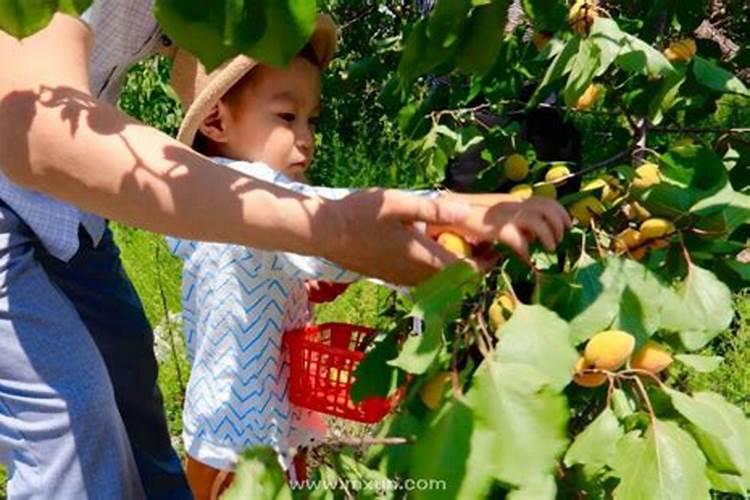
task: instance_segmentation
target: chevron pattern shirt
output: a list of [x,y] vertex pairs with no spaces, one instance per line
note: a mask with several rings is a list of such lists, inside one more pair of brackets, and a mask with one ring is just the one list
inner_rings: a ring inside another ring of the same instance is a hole
[[[291,457],[289,449],[323,436],[325,427],[318,415],[291,406],[288,400],[288,363],[282,355],[281,338],[284,331],[304,326],[312,320],[305,283],[310,278],[344,283],[356,280],[359,276],[323,259],[281,252],[265,251],[237,245],[210,243],[167,238],[171,251],[184,260],[182,304],[184,328],[192,370],[185,400],[183,436],[188,454],[199,461],[219,469],[232,470],[243,450],[254,445],[271,445],[279,452],[281,463],[288,467]],[[335,199],[349,195],[353,190],[316,187],[294,182],[264,164],[232,161],[215,157],[216,162],[243,173],[301,193]]]

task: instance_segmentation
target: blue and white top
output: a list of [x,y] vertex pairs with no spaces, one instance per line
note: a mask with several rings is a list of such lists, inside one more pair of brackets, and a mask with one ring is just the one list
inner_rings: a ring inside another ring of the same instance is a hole
[[[192,370],[185,399],[183,436],[188,454],[199,461],[216,468],[230,470],[234,468],[239,454],[253,445],[270,445],[276,449],[284,466],[288,467],[291,459],[290,449],[320,437],[325,428],[318,415],[292,407],[288,401],[289,365],[282,355],[282,332],[304,326],[312,320],[305,280],[315,279],[339,282],[351,282],[360,276],[323,259],[282,252],[261,250],[237,245],[200,242],[167,238],[171,251],[184,260],[182,305],[184,328]],[[317,187],[294,182],[266,165],[215,158],[216,162],[246,174],[307,195],[338,199],[350,194],[353,190]]]

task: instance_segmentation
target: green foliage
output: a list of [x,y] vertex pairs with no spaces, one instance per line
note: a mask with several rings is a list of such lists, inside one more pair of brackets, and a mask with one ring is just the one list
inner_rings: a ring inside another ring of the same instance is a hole
[[710,486],[706,474],[706,460],[693,439],[673,421],[659,421],[650,426],[642,436],[640,432],[630,432],[618,441],[617,449],[610,462],[614,472],[621,480],[614,492],[614,499],[633,499],[648,498],[655,499],[710,498],[709,491]]
[[292,500],[292,492],[286,480],[285,474],[278,462],[277,454],[273,449],[266,447],[257,447],[245,452],[243,460],[236,470],[236,478],[232,486],[222,497],[228,500],[244,500],[248,499],[269,500]]
[[194,54],[211,70],[237,54],[246,54],[266,63],[281,66],[286,65],[306,43],[312,33],[315,19],[315,0],[255,0],[207,3],[198,1],[157,0],[155,4],[155,14],[162,28],[177,44]]
[[0,29],[18,38],[27,37],[42,29],[49,23],[56,12],[62,12],[73,15],[80,15],[88,8],[93,0],[1,0],[0,5]]
[[154,56],[135,65],[126,78],[120,98],[118,102],[118,107],[131,116],[172,136],[176,136],[182,119],[183,113],[176,95],[169,84],[171,61],[163,56]]

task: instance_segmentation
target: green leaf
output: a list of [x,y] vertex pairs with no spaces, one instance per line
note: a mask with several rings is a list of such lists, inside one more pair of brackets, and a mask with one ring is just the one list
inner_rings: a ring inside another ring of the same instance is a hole
[[504,38],[503,28],[507,18],[507,11],[511,0],[493,0],[489,4],[476,7],[472,10],[460,40],[456,57],[459,70],[467,74],[484,75],[494,66]]
[[457,492],[464,480],[464,476],[469,472],[466,464],[469,456],[474,450],[471,445],[471,439],[474,428],[473,416],[470,408],[457,401],[450,401],[431,422],[424,434],[414,445],[410,477],[417,480],[436,480],[443,481],[447,488],[427,489],[417,489],[412,492],[414,499],[443,499],[452,500],[457,498]]
[[577,344],[587,339],[596,333],[610,326],[619,309],[620,299],[625,287],[622,272],[622,259],[608,259],[607,261],[591,263],[582,267],[576,271],[575,276],[578,282],[582,286],[579,305],[576,309],[578,313],[570,322],[574,343]]
[[181,47],[196,55],[209,71],[236,55],[245,54],[267,64],[286,66],[308,41],[313,31],[316,15],[316,4],[314,0],[237,0],[230,2],[205,2],[198,0],[156,0],[154,11],[162,29]]
[[724,221],[727,233],[731,234],[739,227],[750,223],[750,195],[745,194],[743,193],[735,192],[728,206],[726,206],[721,214]]
[[574,309],[577,313],[570,323],[574,343],[578,344],[600,331],[610,328],[617,328],[627,331],[636,337],[638,347],[642,345],[661,325],[662,310],[665,300],[673,296],[674,292],[651,271],[640,263],[628,259],[610,258],[603,261],[584,266],[575,273],[575,280],[583,287],[577,296],[580,302]]
[[570,72],[581,42],[580,37],[574,37],[566,43],[564,47],[556,57],[546,72],[544,77],[531,99],[528,106],[532,107],[538,104],[543,94],[542,93],[550,84],[555,82]]
[[672,107],[679,93],[680,88],[686,80],[685,72],[685,68],[680,68],[671,73],[666,76],[660,86],[659,90],[653,98],[649,106],[649,120],[655,125],[661,123],[665,113]]
[[706,461],[698,446],[688,433],[678,427],[674,422],[658,421],[646,431],[645,437],[640,436],[638,432],[632,432],[624,436],[618,443],[616,452],[613,456],[610,464],[613,469],[613,475],[621,480],[614,491],[614,500],[660,500],[709,499],[709,484],[706,474]]
[[496,352],[497,362],[504,363],[527,364],[548,376],[552,387],[561,391],[572,379],[573,368],[578,357],[578,352],[573,348],[570,338],[570,330],[568,324],[553,312],[539,305],[530,306],[518,304],[511,318],[499,331],[500,340]]
[[[733,474],[741,476],[745,482],[746,488],[750,489],[750,422],[741,410],[727,402],[722,396],[714,393],[705,392],[695,394],[690,402],[689,410],[685,402],[686,395],[679,399],[683,400],[680,407],[675,406],[692,424],[690,429],[713,469],[724,474]],[[673,397],[673,402],[677,400]]]
[[466,22],[471,5],[470,0],[438,0],[430,14],[427,26],[427,36],[431,39],[433,43],[446,47],[453,45],[459,38]]
[[621,389],[615,389],[612,393],[612,406],[615,414],[618,419],[622,420],[634,414],[636,410],[635,402]]
[[398,379],[398,370],[387,363],[398,356],[399,350],[397,335],[391,334],[379,342],[375,346],[364,358],[359,364],[354,374],[355,380],[352,385],[351,390],[352,400],[357,403],[368,397],[377,396],[386,398],[396,386]]
[[680,362],[698,372],[703,373],[709,373],[717,369],[723,361],[722,356],[708,356],[688,354],[678,354],[674,357]]
[[574,59],[564,92],[564,96],[565,102],[568,107],[575,107],[579,98],[589,86],[592,82],[593,78],[599,67],[600,61],[600,48],[591,40],[587,38],[581,41],[578,52]]
[[420,19],[413,27],[407,39],[398,68],[398,72],[402,79],[408,82],[413,80],[420,76],[429,72],[447,60],[453,52],[452,48],[445,47],[441,42],[436,42],[429,39],[427,34],[428,26],[427,19]]
[[718,438],[725,438],[729,437],[731,433],[729,428],[724,421],[718,408],[709,401],[703,401],[698,398],[693,398],[676,390],[668,389],[665,392],[669,395],[676,410],[695,426]]
[[544,32],[553,33],[557,31],[565,22],[567,11],[565,3],[558,0],[523,0],[522,4],[525,13],[532,22],[536,32]]
[[712,488],[718,491],[740,495],[745,499],[747,496],[747,490],[748,490],[742,477],[737,475],[720,473],[709,466],[707,470],[707,475],[711,483]]
[[588,39],[592,41],[598,48],[600,53],[599,58],[599,66],[595,73],[594,77],[603,75],[620,54],[622,49],[623,41],[627,34],[622,32],[616,22],[609,18],[601,17],[597,17],[592,26]]
[[2,0],[0,4],[0,29],[17,38],[25,38],[39,31],[48,25],[55,13],[59,11],[78,16],[82,14],[91,4],[92,0]]
[[484,448],[483,457],[490,457],[485,466],[490,468],[494,478],[506,484],[518,487],[536,484],[555,472],[558,459],[567,445],[566,430],[568,415],[565,397],[550,388],[547,376],[528,365],[508,364],[486,360],[474,376],[474,384],[466,394],[466,398],[475,416],[475,433],[479,433],[472,443],[480,443]]
[[278,454],[271,447],[256,447],[248,450],[244,453],[236,470],[236,475],[231,487],[221,497],[227,500],[244,500],[250,498],[260,500],[291,500],[292,494],[284,473],[278,461]]
[[425,328],[423,335],[412,335],[405,341],[400,354],[395,360],[389,361],[390,365],[400,368],[410,373],[419,374],[424,373],[437,356],[443,344],[442,335],[445,326],[458,317],[463,300],[466,295],[475,291],[479,283],[478,273],[466,262],[458,262],[416,288],[412,295],[414,305],[410,315],[424,320]]
[[600,468],[608,463],[617,446],[618,441],[622,438],[624,432],[612,410],[608,407],[578,435],[566,453],[564,461],[566,466],[570,467],[575,464],[591,465]]
[[720,192],[728,182],[728,177],[722,159],[712,150],[703,146],[687,146],[672,149],[662,157],[663,164],[662,169],[663,175],[672,182],[681,187],[689,189],[693,205],[710,195]]
[[693,72],[698,82],[711,89],[721,92],[735,93],[741,95],[750,96],[750,93],[740,79],[728,71],[699,56],[695,56],[693,63]]
[[709,271],[695,265],[690,265],[687,277],[677,288],[676,293],[670,300],[665,300],[662,327],[669,331],[678,332],[681,341],[686,348],[693,351],[700,349],[729,326],[734,314],[732,306],[732,295],[728,287]]
[[72,15],[79,16],[83,14],[91,5],[93,2],[93,0],[59,0],[59,11]]
[[633,73],[654,77],[665,76],[675,71],[673,67],[663,54],[647,43],[632,35],[626,34],[624,40],[624,45],[619,56],[615,62],[619,66],[624,70]]

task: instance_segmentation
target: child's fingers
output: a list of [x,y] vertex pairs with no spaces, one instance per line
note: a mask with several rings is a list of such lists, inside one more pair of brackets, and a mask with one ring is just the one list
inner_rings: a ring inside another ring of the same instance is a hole
[[553,200],[541,198],[534,198],[531,204],[531,211],[535,213],[545,220],[552,231],[554,236],[555,245],[559,244],[562,240],[566,230],[571,224],[570,216],[560,204]]
[[551,228],[554,234],[556,244],[559,244],[562,240],[564,236],[566,229],[566,224],[564,219],[555,211],[543,211],[541,214],[544,219]]
[[501,231],[499,241],[511,248],[521,259],[528,263],[529,263],[529,242],[527,237],[523,233],[521,228],[514,224],[507,224]]
[[554,200],[537,198],[535,208],[548,222],[552,226],[558,243],[562,240],[565,232],[572,224],[570,217],[564,207]]
[[539,213],[529,212],[524,218],[516,223],[527,233],[528,233],[531,239],[539,239],[543,246],[549,251],[555,250],[556,244],[553,230],[543,216]]

